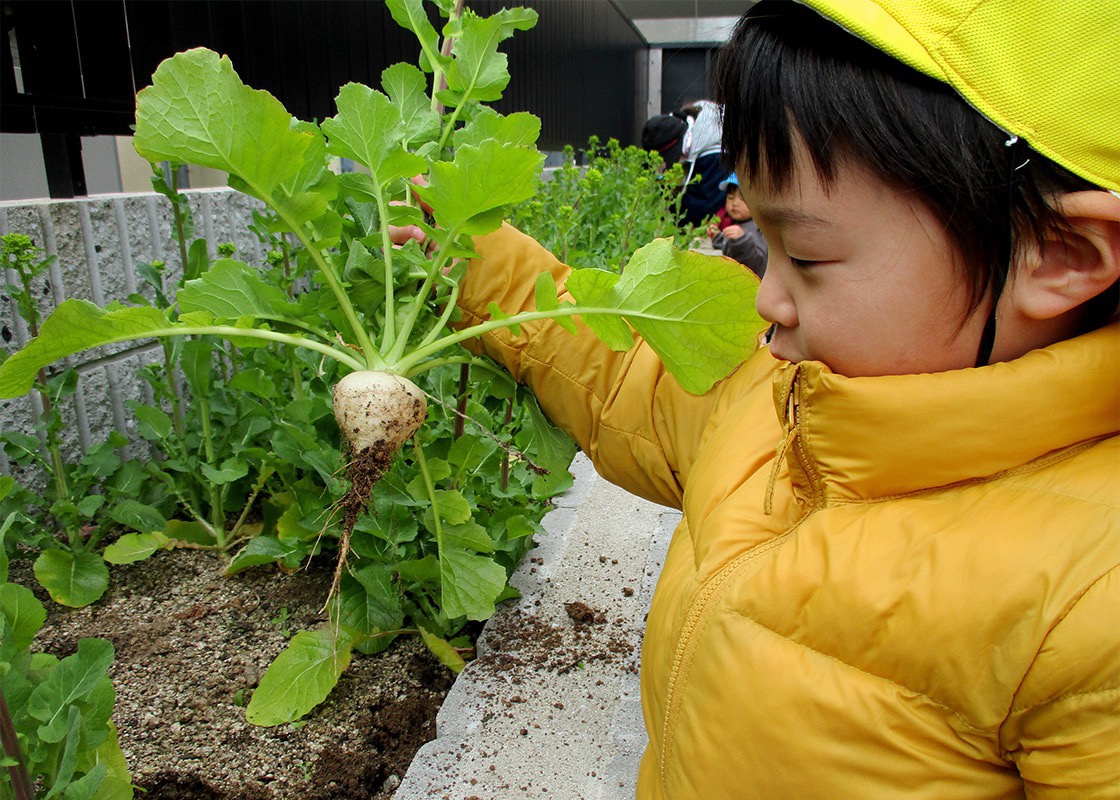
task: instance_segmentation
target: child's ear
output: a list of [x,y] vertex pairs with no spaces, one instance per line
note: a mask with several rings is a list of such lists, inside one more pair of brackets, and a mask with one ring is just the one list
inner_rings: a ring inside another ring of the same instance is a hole
[[1092,190],[1065,194],[1056,205],[1067,223],[1069,231],[1048,233],[1041,249],[1034,245],[1015,274],[1011,289],[1017,309],[1027,317],[1040,320],[1051,319],[1075,309],[1106,290],[1120,279],[1120,198],[1108,192]]

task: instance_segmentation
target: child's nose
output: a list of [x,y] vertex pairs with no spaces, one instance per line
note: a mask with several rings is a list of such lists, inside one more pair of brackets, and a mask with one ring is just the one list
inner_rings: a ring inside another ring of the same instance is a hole
[[766,321],[778,324],[786,328],[794,328],[797,324],[796,307],[790,294],[782,284],[775,267],[773,254],[768,259],[767,268],[761,281],[756,297],[756,307],[758,312]]

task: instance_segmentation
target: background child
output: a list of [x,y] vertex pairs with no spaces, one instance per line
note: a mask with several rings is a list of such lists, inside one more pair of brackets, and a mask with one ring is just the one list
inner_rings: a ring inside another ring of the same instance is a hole
[[718,215],[718,221],[709,225],[708,232],[713,246],[725,255],[734,259],[747,266],[759,277],[763,276],[766,268],[767,250],[765,239],[752,218],[750,210],[740,191],[737,175],[733,173],[720,183],[719,188],[726,193],[725,205]]
[[[583,329],[575,338],[548,321],[487,333],[476,345],[532,388],[546,413],[573,435],[604,476],[644,497],[683,509],[649,613],[642,660],[642,699],[649,739],[638,782],[639,799],[788,798],[955,800],[1116,797],[1120,779],[1120,325],[1114,321],[1120,272],[1120,71],[1114,69],[1120,6],[1113,2],[1018,3],[997,0],[811,0],[811,6],[765,0],[747,12],[718,61],[718,99],[725,105],[724,147],[770,250],[756,305],[775,330],[770,342],[703,397],[684,393],[644,342],[625,354],[612,352]],[[569,271],[532,240],[507,227],[480,238],[458,300],[466,323],[486,318],[491,302],[509,312],[532,307],[539,272],[563,283]]]

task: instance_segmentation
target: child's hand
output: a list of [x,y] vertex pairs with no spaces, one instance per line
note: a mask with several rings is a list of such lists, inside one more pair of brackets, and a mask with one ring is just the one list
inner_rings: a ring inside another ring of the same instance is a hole
[[712,221],[707,227],[707,233],[710,238],[714,238],[719,232],[718,224]]
[[726,239],[734,241],[743,237],[745,233],[742,227],[738,225],[731,225],[724,229],[723,233]]

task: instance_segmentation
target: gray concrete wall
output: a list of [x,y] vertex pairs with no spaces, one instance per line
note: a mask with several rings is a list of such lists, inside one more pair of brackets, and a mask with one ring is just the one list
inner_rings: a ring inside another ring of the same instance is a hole
[[[0,234],[24,233],[56,261],[35,288],[44,317],[66,298],[83,298],[100,305],[116,300],[124,302],[130,293],[150,294],[136,274],[137,265],[158,260],[168,263],[167,285],[175,285],[183,271],[172,230],[171,205],[165,198],[152,192],[59,200],[0,202]],[[63,452],[69,457],[77,457],[115,428],[132,440],[136,439],[134,423],[124,402],[130,398],[150,402],[149,388],[134,372],[137,366],[160,355],[158,344],[117,346],[84,352],[67,360],[81,374],[77,394],[61,411],[67,421]],[[187,190],[197,235],[206,239],[212,257],[219,243],[233,242],[239,259],[260,265],[265,254],[255,235],[247,229],[258,202],[228,188]],[[42,411],[35,393],[10,400],[0,400],[0,429],[32,432],[34,416]],[[5,295],[0,302],[0,343],[10,354],[25,346],[31,334],[16,312],[15,303]],[[15,467],[0,451],[0,472],[31,480],[32,476],[18,475]],[[18,283],[15,272],[5,267],[5,282]]]

